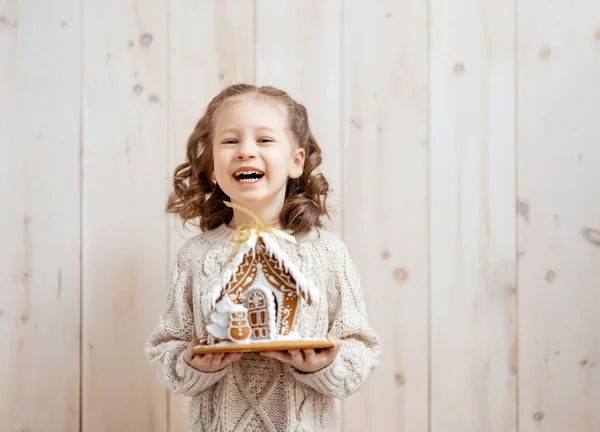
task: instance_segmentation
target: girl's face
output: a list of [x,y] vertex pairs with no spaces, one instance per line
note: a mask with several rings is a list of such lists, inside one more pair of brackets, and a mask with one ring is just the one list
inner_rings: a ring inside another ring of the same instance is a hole
[[222,106],[217,110],[214,120],[214,132],[213,136],[214,178],[225,193],[230,197],[231,201],[251,209],[283,206],[288,178],[297,178],[302,174],[305,154],[304,149],[298,148],[291,139],[287,126],[287,110],[275,101],[266,97],[249,94],[245,94],[238,97]]

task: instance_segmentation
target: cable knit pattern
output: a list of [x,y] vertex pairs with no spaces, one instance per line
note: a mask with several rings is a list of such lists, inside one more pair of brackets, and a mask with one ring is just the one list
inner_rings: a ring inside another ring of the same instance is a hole
[[252,353],[245,353],[241,360],[216,373],[203,373],[185,363],[182,353],[194,336],[205,337],[208,320],[202,309],[202,299],[234,246],[227,240],[233,230],[224,225],[214,230],[204,232],[188,240],[179,250],[173,273],[173,277],[159,325],[151,335],[146,345],[148,359],[155,364],[160,382],[175,393],[191,397],[187,432],[214,431],[241,432],[262,431],[331,431],[339,429],[339,420],[336,416],[334,399],[346,397],[360,389],[378,363],[382,350],[380,339],[369,327],[359,276],[344,243],[332,233],[315,229],[303,236],[297,238],[297,245],[275,237],[281,248],[312,282],[320,292],[320,302],[309,306],[301,302],[302,321],[296,330],[303,337],[324,337],[330,332],[344,341],[335,361],[327,367],[315,373],[302,373],[289,365]]

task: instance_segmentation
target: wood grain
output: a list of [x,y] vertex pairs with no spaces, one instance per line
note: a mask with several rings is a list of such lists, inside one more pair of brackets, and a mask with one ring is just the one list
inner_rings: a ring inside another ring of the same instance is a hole
[[512,2],[461,0],[450,3],[432,0],[430,4],[430,118],[431,138],[430,161],[430,195],[431,359],[430,427],[432,431],[462,430],[508,432],[517,431],[517,390],[516,231],[515,92],[515,10]]
[[519,1],[518,56],[518,199],[527,209],[527,217],[521,214],[518,221],[520,259],[519,264],[519,348],[520,379],[519,386],[519,432],[600,431],[600,313],[600,236],[600,125],[598,114],[600,95],[600,6],[599,2],[553,3],[531,0]]
[[52,8],[44,8],[34,2],[0,1],[0,303],[0,429],[10,431],[76,431],[79,425],[80,225],[80,176],[81,32],[80,5],[78,1],[55,1]]
[[360,274],[370,323],[382,340],[384,353],[379,366],[362,390],[344,403],[343,431],[425,431],[428,427],[428,250],[428,154],[427,117],[427,4],[422,2],[381,2],[345,1],[343,7],[343,138],[344,202],[343,236]]
[[167,139],[166,116],[167,82],[167,5],[160,0],[138,3],[115,1],[101,2],[84,1],[84,70],[83,186],[83,382],[83,430],[90,432],[103,431],[166,431],[166,391],[160,386],[144,352],[144,344],[158,323],[157,311],[162,307],[167,277],[167,228],[163,211],[162,179],[167,173]]

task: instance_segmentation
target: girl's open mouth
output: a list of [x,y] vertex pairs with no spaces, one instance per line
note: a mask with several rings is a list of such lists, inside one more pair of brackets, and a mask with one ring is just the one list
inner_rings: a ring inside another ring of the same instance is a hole
[[234,179],[239,182],[244,183],[254,183],[258,181],[265,175],[263,171],[257,170],[237,170],[233,175]]

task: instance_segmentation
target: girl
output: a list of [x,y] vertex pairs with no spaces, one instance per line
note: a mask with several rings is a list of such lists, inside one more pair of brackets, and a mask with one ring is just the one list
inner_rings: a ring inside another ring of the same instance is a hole
[[[173,192],[168,200],[167,211],[178,214],[185,222],[198,217],[201,233],[186,241],[178,253],[171,286],[160,324],[150,337],[145,348],[150,361],[156,364],[161,383],[176,393],[191,397],[188,420],[188,431],[331,431],[338,427],[334,399],[344,398],[360,389],[378,363],[381,352],[380,339],[369,327],[359,277],[345,246],[334,234],[321,229],[320,217],[328,214],[325,202],[329,185],[323,175],[314,172],[321,162],[321,150],[310,130],[305,107],[297,103],[284,92],[275,88],[238,84],[226,88],[211,101],[188,141],[186,162],[176,168]],[[218,274],[234,245],[229,238],[237,226],[253,222],[247,214],[225,205],[224,200],[249,209],[268,224],[296,237],[296,243],[274,237],[281,247],[321,292],[322,301],[306,310],[301,328],[297,330],[301,337],[329,337],[335,346],[320,351],[310,350],[193,355],[192,350],[206,335],[207,317],[200,306],[212,278]]]

